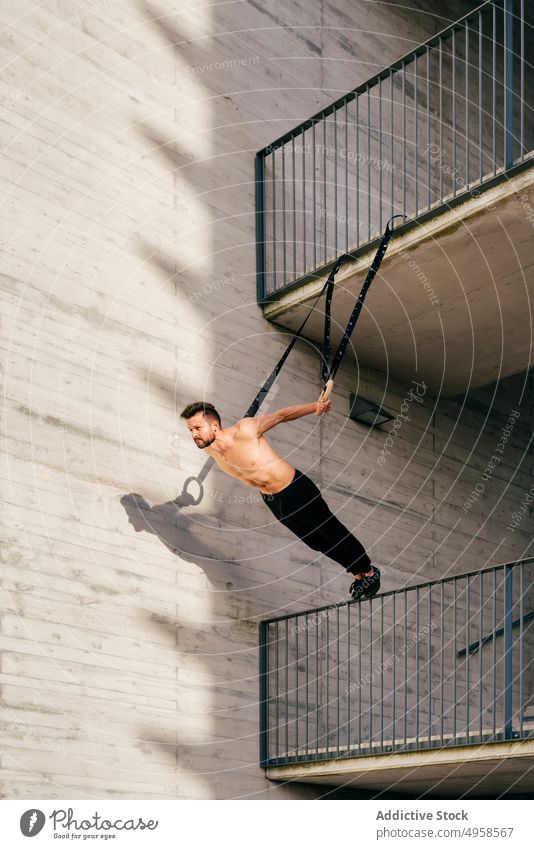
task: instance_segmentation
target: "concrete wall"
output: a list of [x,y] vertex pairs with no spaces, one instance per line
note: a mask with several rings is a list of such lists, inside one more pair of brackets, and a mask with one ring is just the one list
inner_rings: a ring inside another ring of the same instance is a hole
[[[288,341],[284,333],[266,322],[255,302],[253,154],[260,147],[449,22],[444,16],[466,11],[462,3],[365,4],[239,3],[201,8],[163,2],[55,2],[39,9],[25,1],[0,11],[5,34],[2,97],[4,250],[1,269],[5,348],[3,493],[1,710],[3,726],[1,793],[5,798],[302,798],[321,789],[271,784],[258,767],[257,623],[260,617],[346,597],[348,583],[336,563],[316,557],[271,520],[256,494],[216,471],[206,480],[203,502],[194,508],[175,504],[186,478],[198,472],[203,459],[175,414],[192,399],[209,398],[219,407],[225,425],[239,417]],[[382,468],[377,462],[386,434],[367,431],[346,419],[348,392],[385,385],[388,404],[399,410],[408,387],[393,384],[383,375],[345,371],[339,375],[335,407],[328,420],[302,419],[272,433],[273,445],[326,489],[328,501],[385,567],[385,589],[526,554],[530,540],[528,514],[513,533],[502,530],[531,482],[526,453],[533,384],[520,402],[521,377],[464,404],[424,398]],[[314,347],[299,343],[269,404],[270,408],[317,397],[320,367]],[[485,500],[463,515],[462,504],[481,474],[511,406],[522,404],[523,412]]]

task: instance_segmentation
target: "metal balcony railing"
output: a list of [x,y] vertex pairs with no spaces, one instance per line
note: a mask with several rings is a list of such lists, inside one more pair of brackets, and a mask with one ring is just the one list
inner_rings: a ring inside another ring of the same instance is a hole
[[531,614],[534,609],[533,558],[389,592],[363,602],[346,602],[260,622],[260,764],[268,766],[520,739],[534,736],[534,719],[527,710],[534,693],[534,628]]
[[534,80],[533,65],[525,58],[534,56],[534,4],[521,0],[491,0],[257,153],[256,158],[257,297],[263,303],[305,280],[324,274],[340,253],[358,253],[370,246],[393,214],[404,214],[409,225],[478,193],[524,163],[534,146],[534,125],[531,98]]

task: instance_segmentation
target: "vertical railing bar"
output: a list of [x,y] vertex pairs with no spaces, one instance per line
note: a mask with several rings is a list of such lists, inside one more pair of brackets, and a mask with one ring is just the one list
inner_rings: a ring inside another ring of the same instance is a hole
[[302,194],[303,216],[303,275],[307,269],[306,254],[307,247],[306,230],[306,158],[305,133],[303,129],[302,134]]
[[394,82],[393,69],[390,72],[390,131],[391,135],[390,142],[390,150],[391,160],[390,164],[391,178],[391,184],[390,188],[391,194],[391,216],[395,213],[394,192]]
[[325,739],[324,745],[326,754],[328,754],[330,727],[329,717],[330,711],[330,702],[329,695],[330,689],[329,685],[330,669],[330,640],[329,617],[327,614],[326,619],[326,706]]
[[523,161],[525,156],[524,139],[524,76],[525,54],[524,33],[525,29],[524,6],[524,0],[520,0],[520,161]]
[[442,747],[444,743],[444,657],[445,645],[444,622],[444,594],[445,586],[442,582],[441,586],[440,599],[440,742]]
[[403,642],[404,664],[404,684],[405,682],[404,691],[404,749],[407,745],[408,728],[407,721],[408,712],[407,697],[408,664],[407,666],[408,656],[407,647],[408,643],[407,634],[407,620],[408,616],[407,609],[408,602],[407,591],[405,588],[404,593],[404,625]]
[[392,751],[395,751],[396,741],[396,600],[397,594],[394,594],[392,600]]
[[513,693],[512,638],[512,623],[513,619],[512,615],[513,601],[513,564],[506,564],[504,568],[504,724],[504,739],[511,739],[513,735],[512,726],[513,700]]
[[344,106],[345,128],[345,252],[348,253],[349,249],[349,205],[348,172],[348,105],[346,100]]
[[478,53],[479,57],[479,182],[482,183],[483,179],[483,75],[482,71],[483,55],[483,19],[482,14],[479,10],[478,19],[479,17],[479,49]]
[[259,634],[260,650],[259,654],[260,666],[260,762],[260,766],[266,766],[269,756],[269,712],[268,708],[269,700],[268,682],[269,674],[268,658],[269,646],[269,627],[267,622],[260,621],[259,628]]
[[379,109],[379,127],[378,131],[379,137],[379,160],[378,164],[379,178],[379,195],[378,199],[379,205],[379,232],[382,233],[382,222],[383,218],[382,213],[382,79],[380,77],[378,87]]
[[336,629],[337,633],[336,640],[336,651],[337,673],[337,751],[338,757],[340,752],[340,632],[339,609],[339,605],[336,609]]
[[381,702],[381,713],[380,732],[381,752],[384,752],[384,599],[382,595],[380,598],[381,608],[381,629],[380,633],[381,649],[380,653],[381,659],[381,678],[380,676],[381,684],[381,694],[380,698]]
[[337,109],[333,111],[334,125],[334,235],[334,253],[337,258],[338,255],[338,160],[337,137]]
[[492,112],[491,112],[493,120],[492,129],[492,148],[493,170],[493,174],[495,177],[497,168],[496,161],[496,7],[493,3],[492,10],[492,95]]
[[419,645],[419,626],[420,604],[420,592],[419,587],[416,587],[415,596],[416,596],[415,605],[415,657],[416,679],[416,703],[415,707],[416,723],[416,746],[419,747],[419,727],[420,705],[420,668]]
[[[469,743],[470,733],[470,653],[468,650],[466,653],[466,739]],[[470,622],[471,618],[470,609],[470,596],[471,578],[467,577],[466,604],[467,608],[466,615],[466,646],[470,646]]]
[[315,121],[312,125],[312,145],[313,167],[313,265],[314,269],[317,268],[317,210],[316,206],[317,200],[316,196],[317,192],[316,179],[316,140],[315,131],[316,125]]
[[362,653],[363,655],[362,648],[362,605],[358,603],[358,613],[359,617],[358,622],[358,749],[361,753],[362,739]]
[[292,142],[292,163],[293,203],[293,280],[297,275],[297,224],[296,201],[296,161],[295,142],[295,138],[293,135]]
[[295,628],[295,707],[296,705],[295,714],[295,753],[298,757],[299,723],[300,714],[299,709],[299,691],[298,674],[299,652],[298,638],[299,628],[299,616],[297,615],[294,620]]
[[504,0],[504,113],[504,161],[503,165],[507,169],[513,166],[513,91],[512,87],[513,83],[513,0]]
[[371,102],[370,87],[367,87],[367,172],[368,170],[367,179],[368,211],[368,240],[371,241],[371,164],[370,166],[371,158]]
[[430,191],[430,49],[427,45],[426,52],[426,140],[427,168],[426,177],[428,185],[427,198],[428,202],[427,204],[429,212],[432,198]]
[[369,601],[369,708],[368,712],[369,720],[369,751],[372,752],[373,726],[373,705],[372,690],[373,676],[372,672],[373,666],[373,601],[371,598]]
[[[442,78],[443,70],[443,39],[440,37],[439,44],[439,127],[440,138],[439,149],[439,157],[438,162],[442,163],[444,155],[443,145],[444,141],[443,110],[443,82]],[[440,177],[439,176],[440,183],[439,202],[443,204],[444,192],[444,169],[441,164],[439,167]]]
[[319,759],[319,743],[320,721],[320,694],[319,677],[320,679],[319,670],[319,629],[320,623],[317,618],[316,625],[316,744],[315,757]]
[[359,199],[360,191],[360,184],[359,167],[360,163],[359,148],[359,97],[357,94],[355,98],[356,116],[356,215],[357,237],[357,247],[360,243],[360,221],[359,214],[360,203]]
[[306,611],[305,618],[305,654],[306,658],[305,663],[306,687],[306,702],[305,725],[305,738],[306,756],[309,757],[309,625],[308,621],[309,615]]
[[272,153],[272,183],[273,205],[272,221],[273,239],[273,288],[276,289],[277,287],[276,273],[277,269],[277,252],[276,229],[276,178],[275,174],[276,164],[276,149]]
[[520,594],[519,611],[520,624],[519,641],[519,734],[521,738],[523,737],[524,709],[524,617],[524,563],[519,563],[519,590]]
[[403,207],[402,212],[406,217],[406,194],[407,190],[406,179],[406,168],[407,154],[406,147],[407,143],[406,134],[406,64],[404,61],[402,66],[403,76],[402,94],[403,104]]
[[280,666],[279,661],[279,621],[276,622],[275,639],[275,681],[276,697],[275,701],[276,737],[276,759],[279,760],[279,682],[279,670]]
[[466,150],[466,189],[469,188],[470,183],[469,162],[469,155],[470,151],[469,146],[469,24],[466,19],[465,26],[465,128]]
[[286,190],[285,167],[285,144],[281,147],[282,155],[282,205],[283,227],[283,282],[285,287],[287,280],[287,253],[286,230],[286,207],[285,196]]
[[480,578],[479,607],[479,692],[479,732],[480,742],[482,742],[483,730],[483,722],[482,718],[483,712],[483,661],[482,640],[484,635],[483,626],[483,618],[484,596],[483,590],[484,580],[484,573],[481,573]]
[[453,28],[452,33],[451,53],[452,67],[452,155],[452,193],[454,198],[456,195],[456,32]]
[[454,590],[453,607],[453,629],[454,635],[453,639],[454,643],[453,649],[454,657],[453,686],[453,740],[456,740],[457,732],[457,579],[455,579],[453,583]]
[[497,726],[497,689],[496,666],[496,646],[497,614],[496,606],[497,592],[496,577],[497,579],[497,571],[493,570],[492,614],[493,621],[492,630],[493,637],[492,640],[492,660],[493,682],[493,736],[495,739]]
[[256,286],[258,300],[262,300],[265,296],[266,292],[266,221],[265,198],[265,154],[262,152],[255,155],[255,195],[256,213],[255,217],[256,239],[256,267],[257,271]]
[[429,586],[428,603],[429,607],[428,616],[428,680],[428,715],[429,719],[428,742],[428,746],[431,747],[432,743],[432,694],[433,690],[432,683],[432,586]]
[[351,607],[350,603],[347,607],[347,754],[350,754],[351,750],[350,735],[351,709]]
[[328,219],[327,212],[327,162],[326,145],[327,141],[326,132],[326,119],[323,119],[323,210],[324,232],[324,262],[326,265],[327,259],[327,228]]
[[286,687],[285,702],[285,757],[287,761],[289,750],[289,671],[289,655],[288,620],[286,620],[285,627],[285,683]]
[[418,57],[416,53],[413,60],[414,68],[414,149],[415,185],[415,210],[414,210],[416,217],[419,213],[419,202],[418,198],[419,194],[418,178],[419,152],[419,120],[418,113],[419,109],[418,98]]

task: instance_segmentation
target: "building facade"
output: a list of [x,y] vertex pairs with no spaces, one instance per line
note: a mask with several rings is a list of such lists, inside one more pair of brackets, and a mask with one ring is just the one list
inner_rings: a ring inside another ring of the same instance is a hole
[[[4,730],[0,783],[2,798],[298,799],[367,792],[267,777],[259,758],[258,623],[266,618],[347,599],[349,583],[337,564],[311,551],[273,521],[257,492],[213,469],[203,483],[203,499],[194,479],[205,461],[177,416],[188,402],[201,399],[215,403],[225,426],[240,418],[289,341],[293,318],[257,302],[254,153],[471,10],[473,3],[417,0],[409,4],[250,1],[196,8],[184,3],[95,2],[4,8],[3,165],[5,235],[2,262],[2,301],[5,326],[2,589],[0,704]],[[333,510],[362,541],[383,570],[385,591],[530,556],[533,380],[521,347],[518,368],[440,391],[439,374],[426,379],[405,364],[383,364],[369,331],[369,354],[347,357],[337,377],[332,413],[284,424],[269,434],[275,449],[319,484]],[[314,401],[321,390],[319,344],[313,334],[297,345],[262,409]],[[443,280],[405,242],[393,256],[404,279],[411,276],[410,303],[439,315],[427,289],[443,299]],[[380,400],[396,416],[410,408],[398,428],[368,429],[347,417],[350,392]],[[464,340],[448,339],[449,356],[465,359]],[[513,195],[529,222],[527,187]],[[408,402],[415,379],[421,387],[421,400]],[[494,284],[506,296],[505,268]],[[378,298],[375,308],[385,315],[391,304]],[[496,352],[502,327],[494,314]],[[501,443],[500,463],[487,466]],[[514,212],[507,230],[514,245]]]

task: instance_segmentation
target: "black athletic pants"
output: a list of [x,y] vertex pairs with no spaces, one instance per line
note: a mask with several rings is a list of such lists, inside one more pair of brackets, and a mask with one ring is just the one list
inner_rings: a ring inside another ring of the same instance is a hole
[[264,502],[277,519],[314,550],[320,551],[336,561],[350,573],[368,572],[371,567],[371,562],[362,545],[338,519],[333,515],[315,483],[306,475],[296,468],[294,477],[289,485],[279,492],[272,495],[261,493]]

